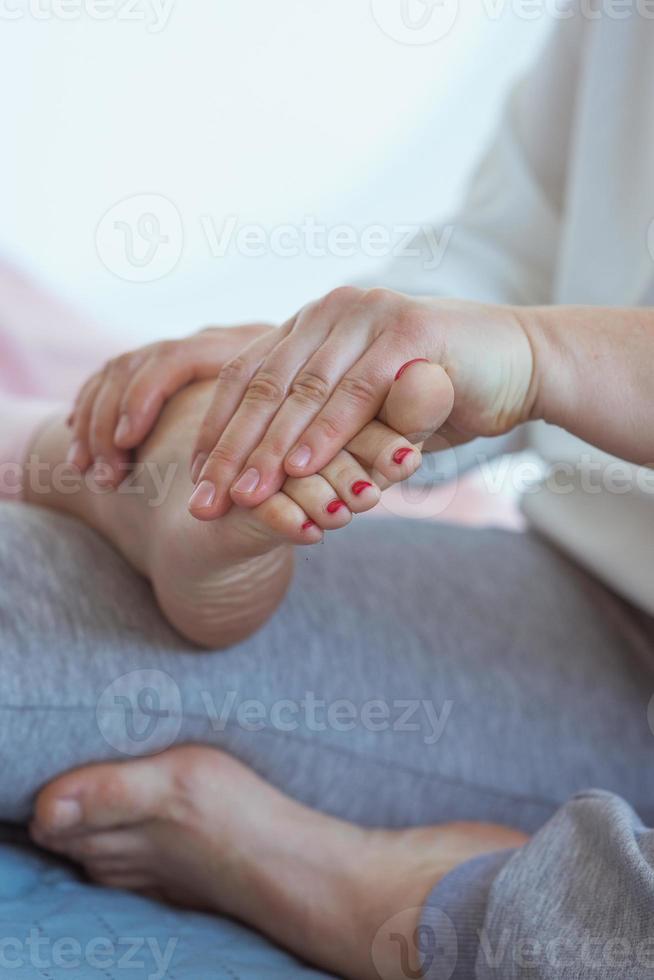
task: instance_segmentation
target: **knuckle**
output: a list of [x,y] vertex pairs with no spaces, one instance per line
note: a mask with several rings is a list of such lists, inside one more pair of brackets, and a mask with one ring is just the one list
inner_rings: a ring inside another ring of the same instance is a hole
[[356,287],[350,286],[340,286],[331,290],[321,299],[305,308],[310,315],[313,312],[333,312],[351,304],[357,301],[362,294],[362,290]]
[[362,290],[357,287],[347,285],[337,287],[328,292],[325,298],[330,305],[338,305],[347,304],[358,299],[362,295]]
[[244,398],[251,403],[278,404],[283,400],[285,393],[285,388],[278,377],[271,372],[263,371],[259,371],[249,383]]
[[221,467],[232,467],[238,464],[239,460],[239,454],[235,447],[233,447],[228,444],[218,443],[209,454],[209,463]]
[[107,361],[101,374],[104,377],[113,377],[122,370],[124,354]]
[[154,355],[158,361],[163,362],[173,361],[178,358],[180,351],[180,342],[172,340],[170,341],[163,341],[158,343],[155,350]]
[[313,371],[304,371],[296,378],[291,387],[291,393],[296,400],[312,405],[324,403],[328,397],[331,389],[328,381],[320,373]]
[[429,317],[427,311],[423,310],[416,306],[407,306],[398,310],[394,318],[394,331],[404,338],[409,337],[416,340],[422,337],[428,329],[428,321]]
[[343,378],[339,386],[339,391],[345,394],[350,401],[356,404],[367,406],[374,401],[377,395],[376,387],[374,383],[361,376],[351,375]]
[[104,377],[113,380],[131,370],[132,365],[138,352],[130,352],[122,354],[111,359],[106,364],[103,373]]
[[236,384],[248,382],[250,375],[250,369],[246,359],[240,355],[226,362],[222,367],[219,373],[218,378],[219,383],[226,384]]
[[365,291],[361,298],[363,305],[376,309],[382,306],[387,306],[391,301],[395,295],[392,291],[383,287],[374,287]]
[[289,447],[287,443],[283,441],[281,435],[274,433],[270,433],[264,437],[259,448],[253,455],[250,462],[253,463],[259,460],[263,463],[265,460],[272,461],[282,460],[288,451]]
[[322,414],[312,423],[320,438],[325,438],[328,440],[338,440],[343,436],[344,432],[342,421],[330,415]]

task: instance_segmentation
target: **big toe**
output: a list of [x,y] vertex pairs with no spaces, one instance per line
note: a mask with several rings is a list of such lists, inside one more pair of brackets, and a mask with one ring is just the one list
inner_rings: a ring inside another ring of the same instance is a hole
[[420,360],[409,363],[392,385],[380,415],[381,420],[391,428],[408,438],[411,442],[419,443],[424,441],[440,428],[450,415],[454,402],[454,391],[452,383],[446,371],[439,365]]
[[56,779],[42,790],[36,801],[33,827],[38,836],[66,836],[140,823],[155,816],[159,810],[168,790],[169,777],[166,769],[151,759],[119,763],[105,763],[78,769]]

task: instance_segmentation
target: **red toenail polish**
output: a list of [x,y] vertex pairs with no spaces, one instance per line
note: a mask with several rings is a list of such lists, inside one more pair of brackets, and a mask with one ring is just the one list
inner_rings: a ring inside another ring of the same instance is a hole
[[315,521],[311,520],[308,520],[303,524],[301,529],[304,531],[311,529],[313,527],[317,526]]
[[402,365],[395,376],[395,380],[397,381],[407,369],[407,368],[416,363],[422,362],[429,363],[428,358],[415,358]]
[[354,483],[351,488],[354,495],[359,495],[364,492],[368,488],[373,487],[373,484],[367,481],[358,480]]
[[413,453],[413,449],[406,447],[397,450],[393,455],[392,459],[396,464],[401,465],[408,456]]
[[337,512],[341,507],[346,507],[345,503],[341,500],[337,498],[332,501],[327,505],[326,510],[329,514],[333,514]]

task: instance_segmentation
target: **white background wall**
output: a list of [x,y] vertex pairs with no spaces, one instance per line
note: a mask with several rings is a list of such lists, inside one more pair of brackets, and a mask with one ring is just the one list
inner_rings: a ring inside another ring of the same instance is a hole
[[[379,260],[362,250],[359,235],[370,225],[381,225],[395,243],[399,225],[438,219],[454,206],[470,167],[489,136],[506,86],[532,57],[549,24],[545,16],[525,16],[518,3],[478,0],[431,0],[433,11],[421,0],[0,0],[0,83],[2,87],[2,151],[0,155],[0,250],[115,330],[125,331],[132,342],[187,331],[210,322],[231,322],[256,317],[280,320],[310,297],[367,272]],[[253,223],[261,227],[249,248],[265,253],[255,257],[233,242],[221,256],[206,229],[219,237],[231,221],[237,228]],[[345,222],[357,240],[352,246],[311,244],[302,230],[307,216],[325,231]],[[295,254],[285,256],[267,238],[279,225],[289,225],[281,246]],[[153,231],[168,238],[149,253]],[[407,28],[400,17],[404,14],[417,20]],[[132,239],[135,265],[126,249]]]

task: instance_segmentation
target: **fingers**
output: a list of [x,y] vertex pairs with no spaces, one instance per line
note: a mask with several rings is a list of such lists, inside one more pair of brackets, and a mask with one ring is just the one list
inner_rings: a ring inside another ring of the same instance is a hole
[[116,477],[124,470],[128,456],[114,444],[114,432],[118,420],[120,403],[126,379],[137,369],[147,353],[146,349],[124,355],[111,361],[85,384],[77,398],[72,417],[72,443],[68,459],[85,472],[93,462],[100,462],[104,465],[99,469],[96,478],[103,486],[115,483],[113,469]]
[[216,347],[212,337],[199,335],[186,341],[159,344],[131,376],[123,380],[117,425],[113,435],[115,444],[122,449],[134,449],[144,441],[152,430],[166,402],[179,390],[192,382],[214,377],[219,369]]
[[[422,358],[415,358],[398,369],[390,389],[386,388],[383,376],[388,358],[387,353],[381,345],[373,345],[367,354],[343,380],[323,410],[302,435],[300,446],[296,446],[286,458],[285,468],[289,475],[297,475],[305,470],[310,470],[337,446],[344,434],[350,437],[361,427],[361,418],[372,413],[388,420],[394,429],[407,435],[411,442],[421,442],[444,422],[452,411],[454,392],[450,379],[444,370]],[[380,406],[374,392],[383,393],[387,396]]]
[[[213,481],[214,500],[219,497],[216,472],[224,468],[238,472],[238,464],[233,461],[239,456],[238,437],[238,427],[233,425],[229,433],[225,432],[242,402],[246,391],[268,355],[292,327],[287,323],[280,330],[256,339],[237,356],[224,364],[219,373],[214,396],[202,423],[192,456],[191,476],[195,484]],[[271,396],[275,391],[275,382],[263,372],[252,387],[249,401],[256,405],[257,401],[265,403],[266,395]],[[214,506],[214,517],[220,516],[229,508]]]
[[129,462],[129,454],[114,447],[114,432],[117,425],[122,387],[111,370],[106,375],[103,383],[94,398],[89,425],[89,450],[94,463],[94,478],[99,485],[104,487],[117,486],[125,478]]
[[92,461],[89,431],[96,396],[103,384],[103,374],[92,376],[82,388],[77,398],[72,418],[72,440],[68,455],[68,461],[78,467],[81,472],[86,472]]
[[[212,328],[182,340],[159,342],[114,359],[85,385],[77,399],[72,417],[73,441],[71,455],[82,469],[87,469],[92,462],[100,460],[105,464],[100,471],[106,478],[109,465],[121,470],[127,461],[126,453],[141,444],[150,433],[166,401],[180,389],[191,382],[215,377],[224,363],[248,343],[263,335],[276,332],[271,327],[253,324],[230,329]],[[98,482],[113,483],[113,478]]]
[[[266,338],[254,345],[221,372],[214,401],[200,435],[192,476],[213,487],[213,503],[199,511],[198,501],[206,502],[209,487],[191,501],[191,512],[200,519],[213,519],[224,514],[231,504],[228,491],[234,481],[249,495],[249,506],[255,506],[281,487],[286,476],[281,465],[284,455],[296,436],[313,416],[350,363],[358,357],[368,343],[365,330],[351,332],[347,343],[321,345],[330,334],[332,310],[324,301],[301,312],[295,324],[286,326],[286,335],[280,342]],[[247,458],[257,446],[259,455],[251,461]],[[283,404],[283,419],[278,424],[276,416]],[[222,426],[223,431],[216,445],[214,439]]]
[[345,374],[324,406],[300,436],[285,458],[284,467],[288,475],[296,477],[313,472],[317,468],[321,468],[334,454],[380,412],[390,388],[393,376],[389,374],[389,357],[384,345],[379,343],[373,345],[351,370]]

